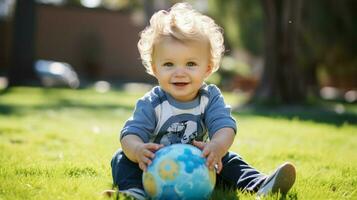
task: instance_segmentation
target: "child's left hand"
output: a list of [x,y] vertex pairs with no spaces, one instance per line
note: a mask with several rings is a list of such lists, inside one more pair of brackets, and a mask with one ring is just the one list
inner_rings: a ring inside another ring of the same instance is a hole
[[207,159],[206,163],[207,167],[211,170],[215,168],[217,168],[216,169],[218,175],[222,169],[223,165],[221,160],[224,155],[227,152],[222,151],[222,149],[216,142],[212,141],[206,143],[204,142],[196,141],[194,140],[192,144],[202,150],[202,156],[206,158]]

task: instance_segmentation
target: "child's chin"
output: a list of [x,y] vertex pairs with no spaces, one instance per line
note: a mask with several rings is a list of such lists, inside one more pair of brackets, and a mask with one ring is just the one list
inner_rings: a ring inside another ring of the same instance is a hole
[[195,96],[190,97],[190,95],[186,95],[188,94],[184,95],[173,95],[172,97],[176,100],[182,102],[186,102],[191,101],[195,99]]

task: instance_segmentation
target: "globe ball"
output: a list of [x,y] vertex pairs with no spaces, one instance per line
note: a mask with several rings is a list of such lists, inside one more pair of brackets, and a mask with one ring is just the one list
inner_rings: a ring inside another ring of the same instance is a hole
[[215,186],[216,176],[215,170],[209,170],[206,165],[206,160],[201,156],[202,151],[193,145],[183,144],[174,144],[162,148],[155,153],[155,157],[152,162],[148,167],[146,172],[144,172],[142,177],[144,189],[150,198],[159,200],[168,199],[173,200],[178,199],[182,200],[187,199],[209,199],[210,196]]

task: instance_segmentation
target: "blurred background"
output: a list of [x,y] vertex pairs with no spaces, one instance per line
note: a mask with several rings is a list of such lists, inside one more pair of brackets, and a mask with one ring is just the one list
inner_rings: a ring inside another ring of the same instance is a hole
[[[224,30],[226,50],[219,72],[210,77],[209,82],[219,85],[222,90],[247,94],[251,102],[281,104],[299,104],[308,102],[314,99],[335,100],[353,104],[357,102],[357,0],[317,0],[313,1],[299,0],[273,1],[275,0],[193,0],[189,2],[199,11],[212,17]],[[141,63],[137,47],[140,32],[146,26],[151,15],[158,10],[167,9],[177,1],[151,0],[0,0],[0,90],[15,86],[33,86],[83,88],[96,83],[104,89],[129,82],[155,84],[155,79],[146,73]]]

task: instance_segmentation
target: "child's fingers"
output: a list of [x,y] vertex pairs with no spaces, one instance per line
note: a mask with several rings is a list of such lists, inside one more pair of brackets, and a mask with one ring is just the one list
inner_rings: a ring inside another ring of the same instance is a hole
[[146,172],[147,168],[145,164],[142,162],[137,163],[139,164],[139,168],[143,171]]
[[211,152],[209,156],[207,158],[206,164],[209,169],[212,170],[215,168],[218,174],[220,173],[223,167],[223,165],[221,159],[215,155],[215,154]]
[[145,155],[143,156],[153,159],[155,156],[155,154],[149,150],[145,149],[147,150],[144,150],[143,154]]
[[221,171],[223,167],[223,165],[220,159],[218,163],[217,161],[217,167],[216,171],[217,169],[217,173],[218,175]]
[[216,159],[214,153],[211,152],[207,158],[206,165],[207,165],[209,169],[213,169],[216,163]]
[[192,144],[198,148],[202,150],[203,148],[204,150],[205,144],[204,142],[196,141],[194,140]]
[[142,165],[142,166],[146,168],[149,164],[150,166],[152,162],[151,159],[150,159],[146,157],[142,157],[139,163],[139,166],[141,169],[140,164]]
[[154,152],[163,147],[163,145],[161,144],[152,143],[148,143],[145,145],[146,149],[148,149]]
[[155,152],[164,147],[164,145],[162,144],[158,144],[158,145],[157,149],[153,152]]
[[202,151],[202,157],[203,157],[207,158],[211,152],[211,151],[207,146],[206,144],[205,147]]
[[146,164],[149,165],[153,162],[149,159],[145,160],[147,161]]

